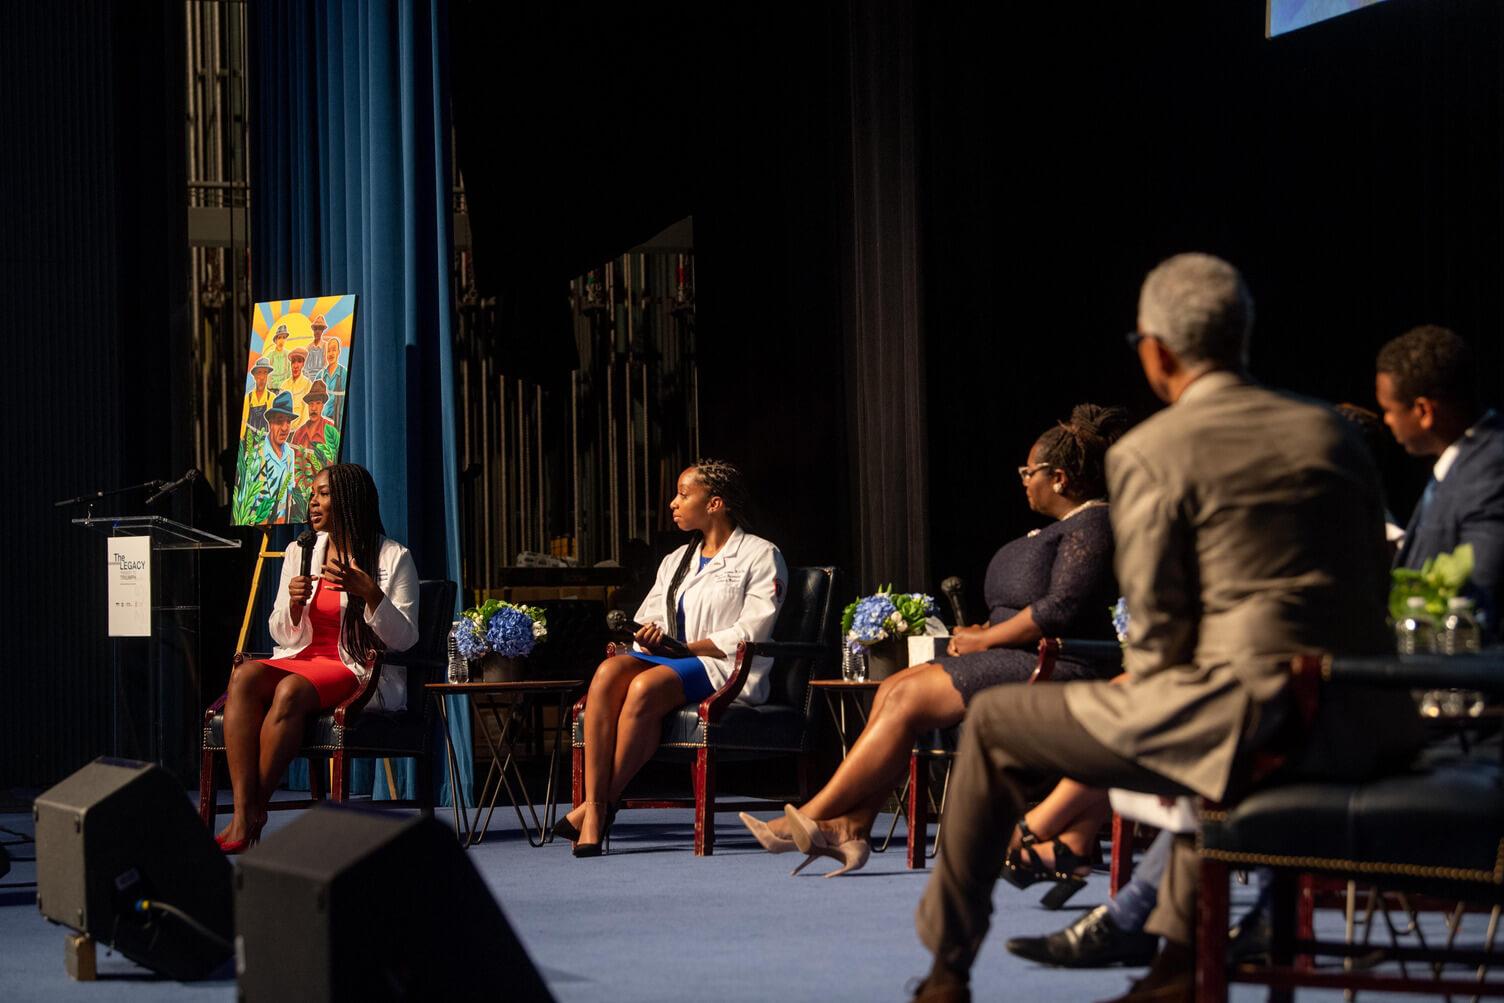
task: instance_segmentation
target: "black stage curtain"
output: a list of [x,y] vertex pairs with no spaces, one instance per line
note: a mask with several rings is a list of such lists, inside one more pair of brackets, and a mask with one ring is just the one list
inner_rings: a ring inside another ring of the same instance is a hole
[[839,248],[842,344],[847,395],[849,473],[855,516],[855,580],[864,594],[887,582],[901,590],[932,589],[929,565],[929,464],[927,436],[925,305],[923,267],[925,220],[921,217],[925,144],[921,106],[927,83],[917,38],[915,0],[852,1],[845,10],[849,68],[845,120],[847,184],[840,189]]
[[[690,210],[697,220],[702,366],[713,392],[702,407],[708,449],[744,461],[772,501],[764,524],[795,562],[834,560],[857,572],[858,583],[934,588],[949,573],[971,580],[974,603],[991,552],[1034,525],[1013,472],[1039,434],[1081,401],[1127,404],[1141,418],[1157,408],[1120,336],[1134,324],[1138,282],[1159,259],[1186,249],[1218,252],[1245,270],[1259,306],[1254,375],[1312,396],[1372,405],[1372,359],[1381,342],[1420,322],[1450,324],[1477,346],[1486,398],[1500,401],[1501,42],[1504,6],[1490,0],[1382,4],[1275,40],[1263,38],[1264,0],[998,5],[830,2],[694,15],[681,4],[650,4],[612,23],[552,14],[494,14],[488,25],[456,26],[456,62],[491,81],[484,91],[455,86],[460,158],[471,193],[481,279],[498,282],[484,242],[570,250],[548,287]],[[506,51],[540,45],[577,54],[554,72],[509,71]],[[1388,453],[1392,505],[1403,519],[1425,466]],[[644,171],[682,183],[612,185],[618,171]],[[634,85],[669,74],[671,100]],[[466,157],[467,131],[480,130],[489,145]],[[584,75],[592,101],[570,100]],[[563,204],[552,228],[539,207]]]
[[[183,473],[190,456],[188,305],[183,7],[180,0],[103,4],[90,0],[19,0],[0,8],[0,129],[7,141],[0,197],[0,280],[12,312],[7,352],[13,433],[7,436],[5,640],[0,679],[0,788],[49,785],[110,748],[111,649],[106,633],[104,537],[69,524],[82,509],[54,509],[53,500]],[[140,514],[146,492],[106,498],[97,514]],[[143,641],[123,644],[131,680],[140,681]],[[156,506],[153,511],[187,517],[180,498]]]
[[[1373,358],[1382,342],[1422,322],[1451,325],[1477,348],[1485,399],[1501,403],[1500,297],[1504,6],[1490,0],[1438,0],[1380,5],[1269,41],[1263,37],[1264,0],[1168,0],[1154,4],[1097,2],[980,8],[945,1],[922,6],[919,33],[927,49],[930,156],[926,186],[925,278],[931,464],[938,490],[931,528],[936,576],[957,572],[978,583],[992,550],[1039,522],[1025,510],[1014,472],[1037,435],[1081,400],[1126,404],[1142,418],[1157,408],[1120,336],[1134,325],[1138,283],[1153,264],[1174,252],[1200,249],[1225,256],[1246,272],[1258,306],[1252,369],[1262,381],[1332,401],[1350,400],[1373,409]],[[1430,466],[1388,450],[1384,456],[1393,507],[1403,521]]]

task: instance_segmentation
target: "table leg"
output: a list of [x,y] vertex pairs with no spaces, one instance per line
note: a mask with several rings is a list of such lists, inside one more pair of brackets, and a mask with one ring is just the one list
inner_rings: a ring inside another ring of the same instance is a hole
[[450,724],[445,697],[439,693],[434,693],[433,697],[437,702],[443,727],[446,746],[446,756],[456,836],[466,846],[470,845],[471,832],[468,827],[468,808],[465,817],[467,829],[462,833],[460,816],[462,799],[457,780],[457,759],[450,730]]

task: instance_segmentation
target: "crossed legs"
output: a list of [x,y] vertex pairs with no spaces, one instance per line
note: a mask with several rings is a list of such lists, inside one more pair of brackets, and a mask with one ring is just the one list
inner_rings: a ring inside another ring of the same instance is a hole
[[[907,771],[910,752],[916,737],[929,729],[956,725],[966,714],[966,705],[947,672],[936,663],[927,663],[906,668],[883,681],[876,692],[868,723],[828,783],[800,809],[832,834],[837,844],[866,837],[887,796]],[[775,834],[788,838],[787,821],[780,817],[769,824]]]
[[[1065,775],[1092,787],[1116,786],[1167,796],[1190,793],[1180,785],[1106,749],[1081,727],[1064,703],[1065,684],[1046,683],[1029,686],[1004,686],[986,690],[972,701],[952,775],[947,814],[936,864],[915,916],[920,938],[935,955],[936,969],[964,982],[990,922],[992,891],[1008,848],[998,834],[1010,831],[1023,813],[1026,791],[1053,776]],[[1166,882],[1159,909],[1188,917],[1194,909],[1194,882]],[[1189,934],[1163,925],[1157,931],[1188,944]]]
[[257,837],[266,818],[266,808],[285,770],[300,747],[308,716],[319,711],[320,701],[316,688],[307,679],[258,661],[247,661],[236,667],[229,683],[223,719],[225,748],[234,801],[234,815],[219,835],[226,843]]
[[664,717],[686,701],[681,678],[670,668],[620,654],[602,661],[590,683],[584,729],[585,801],[566,816],[580,833],[580,843],[600,842],[605,806],[616,802],[629,781],[644,766],[659,745]]

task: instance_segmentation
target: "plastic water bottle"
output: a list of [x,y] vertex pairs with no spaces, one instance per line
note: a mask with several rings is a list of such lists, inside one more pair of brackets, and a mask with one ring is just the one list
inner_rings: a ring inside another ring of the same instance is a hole
[[[1452,597],[1448,603],[1448,609],[1437,637],[1437,648],[1441,653],[1449,655],[1465,655],[1480,652],[1482,645],[1481,628],[1476,618],[1473,601],[1464,597]],[[1485,694],[1477,691],[1459,690],[1454,692],[1455,713],[1477,716],[1482,712],[1486,703]]]
[[462,626],[463,621],[455,620],[447,640],[447,653],[448,657],[447,672],[447,682],[452,683],[464,683],[469,681],[469,666],[467,660],[460,655],[454,636],[454,631]]
[[1407,600],[1406,614],[1395,624],[1396,640],[1396,647],[1399,654],[1419,654],[1435,652],[1435,626],[1425,608],[1425,601],[1423,597],[1413,596]]
[[1477,653],[1481,648],[1481,629],[1477,621],[1472,600],[1462,597],[1454,597],[1448,601],[1448,610],[1442,622],[1442,628],[1438,636],[1438,651],[1448,655]]

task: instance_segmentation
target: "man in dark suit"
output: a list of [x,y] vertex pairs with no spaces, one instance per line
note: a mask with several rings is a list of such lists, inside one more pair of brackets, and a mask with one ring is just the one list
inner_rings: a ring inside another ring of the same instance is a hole
[[[977,696],[969,707],[950,790],[937,863],[915,917],[921,939],[935,954],[935,964],[915,998],[927,1001],[969,1000],[968,971],[988,927],[992,890],[1028,789],[1057,776],[1160,795],[1198,794],[1216,800],[1246,787],[1254,751],[1283,752],[1310,772],[1331,777],[1368,775],[1407,758],[1418,741],[1419,721],[1407,694],[1326,693],[1318,726],[1305,733],[1288,704],[1286,659],[1300,652],[1382,653],[1392,648],[1384,617],[1388,573],[1377,471],[1358,431],[1328,408],[1254,385],[1242,373],[1252,321],[1252,301],[1236,269],[1212,256],[1195,254],[1172,257],[1149,274],[1141,292],[1134,348],[1150,387],[1171,406],[1130,431],[1107,455],[1117,572],[1130,612],[1126,685],[1086,682],[995,687]],[[1166,949],[1127,1000],[1191,999],[1196,861],[1193,841],[1178,840],[1147,930],[1166,938]]]
[[1436,457],[1432,477],[1411,517],[1394,566],[1418,569],[1430,558],[1470,542],[1475,555],[1470,587],[1491,637],[1500,638],[1504,582],[1504,423],[1493,409],[1484,413],[1478,401],[1475,360],[1461,337],[1442,327],[1423,325],[1384,344],[1377,357],[1376,396],[1395,439],[1412,455]]

